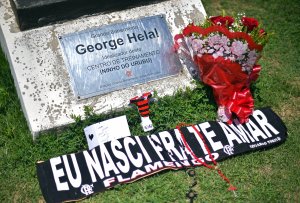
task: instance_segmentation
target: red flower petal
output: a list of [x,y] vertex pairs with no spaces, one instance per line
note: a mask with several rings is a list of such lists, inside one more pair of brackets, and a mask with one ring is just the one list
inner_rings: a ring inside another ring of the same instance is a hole
[[246,17],[242,17],[242,24],[247,27],[247,29],[250,33],[254,28],[258,27],[259,23],[258,22],[255,18]]

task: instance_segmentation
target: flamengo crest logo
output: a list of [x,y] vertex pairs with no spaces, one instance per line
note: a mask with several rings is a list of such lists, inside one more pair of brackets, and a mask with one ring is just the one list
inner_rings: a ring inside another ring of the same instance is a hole
[[91,185],[86,184],[84,185],[82,185],[81,189],[81,193],[85,194],[86,196],[94,193],[93,188],[94,187],[92,183]]
[[226,146],[225,145],[223,149],[224,153],[226,153],[228,155],[233,155],[234,154],[234,150],[233,146],[227,145]]

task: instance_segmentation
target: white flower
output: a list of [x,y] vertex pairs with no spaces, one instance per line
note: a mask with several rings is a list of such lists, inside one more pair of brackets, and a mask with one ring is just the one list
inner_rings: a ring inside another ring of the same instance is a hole
[[219,51],[221,50],[218,51],[212,55],[214,58],[218,58],[219,56],[223,56],[223,51]]
[[228,60],[235,61],[235,57],[233,56],[231,56],[227,58],[230,59]]
[[232,53],[236,55],[238,58],[242,56],[242,55],[246,53],[248,47],[247,44],[242,43],[244,42],[238,41],[234,41],[232,44],[230,49]]
[[199,50],[203,47],[203,41],[199,39],[194,39],[192,42],[192,46],[193,50],[197,52]]
[[215,50],[213,49],[209,49],[207,53],[211,54],[215,52]]

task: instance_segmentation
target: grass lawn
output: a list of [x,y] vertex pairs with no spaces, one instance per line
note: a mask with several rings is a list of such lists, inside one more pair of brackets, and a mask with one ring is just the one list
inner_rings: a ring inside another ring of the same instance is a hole
[[[220,179],[218,175],[203,167],[196,168],[196,178],[198,182],[195,188],[198,194],[196,202],[219,202],[223,201],[236,202],[300,202],[300,56],[300,0],[254,0],[250,1],[244,0],[231,1],[227,0],[202,0],[208,15],[220,15],[224,9],[227,14],[244,12],[249,16],[258,18],[263,24],[266,30],[275,33],[265,48],[263,57],[260,61],[262,71],[259,79],[253,87],[256,108],[270,106],[284,121],[288,129],[288,138],[285,143],[270,150],[252,153],[226,160],[220,163],[222,170],[238,188],[237,197],[227,190],[227,185]],[[105,119],[126,114],[133,135],[142,135],[139,117],[135,109],[125,109],[121,112],[113,112],[108,115],[96,115],[87,108],[88,120],[82,121],[77,117],[77,122],[61,132],[52,132],[42,136],[35,142],[33,142],[17,96],[10,70],[2,52],[0,58],[0,202],[44,202],[39,186],[36,174],[35,163],[39,160],[44,160],[61,155],[81,151],[88,148],[83,133],[84,126]],[[130,184],[121,185],[102,193],[97,194],[82,202],[187,202],[185,195],[192,181],[184,170],[163,172]],[[179,122],[198,123],[214,119],[217,107],[213,101],[211,89],[199,84],[196,89],[192,90],[179,91],[176,95],[159,99],[151,108],[153,112],[152,120],[159,130],[173,129]]]

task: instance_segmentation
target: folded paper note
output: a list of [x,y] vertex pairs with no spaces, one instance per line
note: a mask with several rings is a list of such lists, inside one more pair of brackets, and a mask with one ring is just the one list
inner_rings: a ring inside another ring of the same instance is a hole
[[103,143],[111,141],[117,139],[129,136],[131,135],[128,124],[126,116],[121,116],[119,117],[118,117],[103,121],[89,126],[84,129],[88,145],[90,150],[97,146],[99,146],[99,143]]

